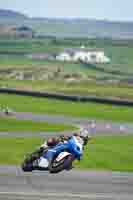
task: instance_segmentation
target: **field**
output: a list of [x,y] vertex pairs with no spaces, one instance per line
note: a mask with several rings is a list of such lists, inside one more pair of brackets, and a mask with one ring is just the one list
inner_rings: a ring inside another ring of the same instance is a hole
[[16,111],[27,112],[49,114],[60,114],[65,116],[69,116],[82,117],[94,119],[108,120],[124,122],[133,122],[132,114],[133,112],[133,108],[124,106],[115,106],[104,104],[88,103],[70,102],[66,101],[50,100],[46,98],[42,98],[28,97],[13,95],[8,95],[0,94],[0,105],[1,109],[7,106],[13,110]]
[[[22,61],[22,57],[21,57],[23,54],[32,53],[47,53],[56,54],[63,51],[65,47],[70,47],[71,48],[76,47],[80,47],[81,45],[85,45],[85,47],[92,48],[99,48],[104,49],[106,55],[111,59],[111,63],[110,64],[102,65],[98,65],[96,66],[98,70],[104,69],[102,70],[109,73],[117,72],[118,74],[121,72],[126,75],[126,74],[133,73],[133,64],[132,55],[133,41],[127,40],[126,41],[106,39],[83,39],[79,38],[75,39],[58,39],[52,38],[54,39],[43,38],[45,39],[33,39],[29,40],[25,39],[9,39],[2,40],[0,38],[0,53],[10,55],[14,55],[18,56],[20,55],[20,61]],[[10,64],[10,59],[12,60],[9,56],[8,60]],[[75,66],[75,71],[77,71],[76,68]],[[26,61],[27,63],[28,65],[28,61]],[[95,68],[95,66],[92,67]]]
[[20,120],[13,118],[15,117],[10,118],[4,117],[0,117],[0,131],[11,132],[18,131],[22,132],[24,131],[29,132],[27,131],[34,132],[42,132],[46,131],[49,132],[54,131],[52,132],[70,130],[74,130],[74,126],[59,124],[55,124],[44,122],[36,122],[28,120]]
[[1,53],[5,52],[12,53],[16,53],[17,55],[25,53],[42,52],[54,53],[61,50],[61,48],[54,44],[53,41],[53,40],[48,39],[44,40],[34,39],[33,40],[27,39],[23,39],[19,38],[21,39],[8,39],[2,40],[0,38],[0,51]]
[[106,136],[102,137],[97,137],[93,138],[90,144],[86,147],[85,152],[84,158],[79,165],[77,162],[76,165],[77,166],[83,169],[85,168],[88,169],[88,168],[105,170],[120,171],[133,171],[133,159],[132,155],[133,149],[133,136],[109,136],[110,137]]
[[[22,89],[27,89],[43,91],[58,92],[68,94],[93,95],[100,96],[115,97],[127,99],[133,99],[133,89],[132,84],[128,83],[130,82],[132,83],[133,69],[133,62],[132,55],[133,41],[121,41],[105,39],[106,40],[94,39],[90,40],[81,38],[77,39],[63,39],[49,38],[39,39],[35,39],[28,40],[26,39],[0,39],[0,86],[5,87],[12,87]],[[27,54],[32,53],[49,53],[53,55],[57,54],[59,52],[63,51],[64,48],[69,47],[79,47],[83,44],[89,48],[100,48],[104,49],[105,53],[111,60],[111,64],[100,64],[90,65],[82,63],[71,63],[48,60],[31,59],[27,57]],[[17,77],[22,74],[23,79]],[[69,81],[69,79],[73,79],[76,81]]]
[[50,80],[52,81],[44,80],[33,81],[31,80],[9,80],[7,81],[7,79],[5,80],[0,81],[0,87],[14,88],[22,90],[39,91],[44,92],[48,92],[55,93],[55,92],[63,94],[74,95],[78,95],[85,96],[90,95],[100,97],[106,97],[124,99],[128,99],[133,100],[133,90],[131,86],[128,87],[124,84],[114,85],[102,83],[102,84],[95,83],[93,80],[93,82],[89,82],[85,81],[73,83],[71,82],[65,82],[61,80]]
[[[132,155],[133,149],[133,137],[131,136],[115,137],[117,136],[109,136],[105,137],[99,137],[93,138],[93,139],[89,145],[85,148],[85,154],[82,161],[80,163],[76,162],[75,165],[76,167],[84,169],[94,169],[103,170],[124,171],[133,171],[133,159]],[[36,149],[43,143],[43,139],[39,138],[1,138],[0,143],[0,163],[3,164],[15,164],[20,165],[24,159],[24,155],[33,151]]]

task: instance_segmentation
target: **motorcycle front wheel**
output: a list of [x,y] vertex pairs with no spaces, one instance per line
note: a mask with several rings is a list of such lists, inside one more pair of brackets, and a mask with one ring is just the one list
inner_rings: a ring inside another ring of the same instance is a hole
[[72,155],[69,155],[67,156],[63,159],[61,161],[57,162],[55,158],[49,165],[49,172],[52,173],[57,173],[62,171],[66,169],[66,170],[70,168],[72,165],[72,163],[74,159]]

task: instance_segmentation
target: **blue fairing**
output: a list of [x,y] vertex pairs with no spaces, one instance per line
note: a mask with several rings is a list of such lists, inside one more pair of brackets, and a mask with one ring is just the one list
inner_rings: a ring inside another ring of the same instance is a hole
[[50,148],[43,156],[44,157],[48,159],[48,160],[52,160],[54,156],[56,156],[60,154],[62,152],[66,150],[67,151],[73,155],[74,155],[75,159],[80,159],[82,155],[82,146],[80,143],[79,145],[75,137],[72,137],[68,142],[61,144],[56,145],[54,148]]

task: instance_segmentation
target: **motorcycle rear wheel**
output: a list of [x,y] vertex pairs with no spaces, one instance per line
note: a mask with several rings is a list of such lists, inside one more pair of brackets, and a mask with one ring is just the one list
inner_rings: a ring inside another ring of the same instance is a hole
[[32,163],[24,163],[26,162],[22,163],[21,167],[24,172],[32,172],[33,168],[33,167]]
[[21,167],[24,172],[29,172],[33,170],[34,169],[33,166],[33,162],[39,157],[37,153],[35,152],[32,153],[25,158],[21,166]]

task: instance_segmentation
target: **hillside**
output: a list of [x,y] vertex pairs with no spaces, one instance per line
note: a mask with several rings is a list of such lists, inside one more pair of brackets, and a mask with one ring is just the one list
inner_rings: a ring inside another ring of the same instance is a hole
[[28,26],[34,29],[38,35],[44,36],[49,35],[49,36],[64,37],[75,37],[79,38],[83,37],[88,38],[103,38],[108,37],[110,38],[133,39],[133,22],[116,22],[105,20],[85,19],[78,19],[80,18],[72,19],[65,18],[60,19],[56,18],[30,18],[21,13],[9,10],[4,10],[0,9],[0,24],[9,25],[24,26],[22,25]]
[[32,18],[30,23],[37,29],[40,34],[42,34],[60,37],[77,37],[96,38],[103,38],[107,37],[116,38],[133,39],[133,22],[116,22],[104,20],[98,20],[92,19],[94,20],[88,19],[50,19],[46,18],[42,19],[36,19]]
[[27,19],[27,15],[26,17],[25,15],[15,11],[10,10],[0,9],[0,16],[1,20],[4,19],[8,18],[9,20],[13,18],[20,19]]

